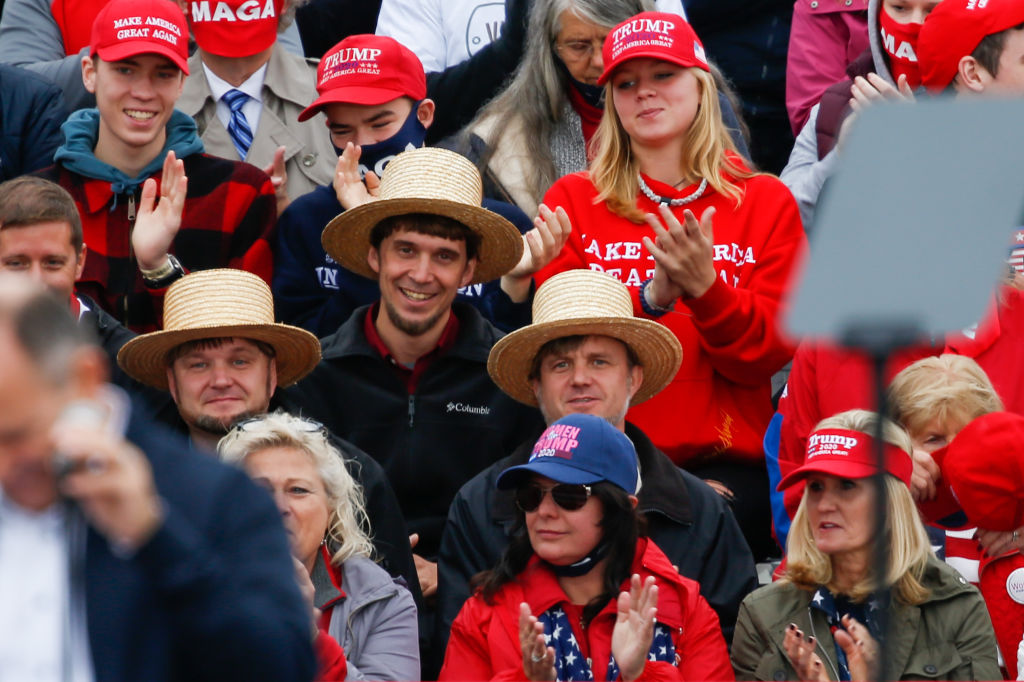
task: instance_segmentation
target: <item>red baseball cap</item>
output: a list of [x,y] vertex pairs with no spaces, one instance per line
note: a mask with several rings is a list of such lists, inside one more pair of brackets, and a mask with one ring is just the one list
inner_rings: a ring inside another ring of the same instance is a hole
[[709,72],[708,65],[703,46],[693,29],[681,15],[659,12],[643,12],[617,25],[606,37],[602,51],[604,70],[597,82],[602,86],[618,66],[626,60],[643,57],[647,57],[670,62],[686,67],[697,67]]
[[270,47],[276,39],[279,21],[284,5],[284,0],[189,0],[189,20],[196,43],[201,49],[215,55],[232,58],[255,55]]
[[1024,525],[1024,417],[1006,412],[995,412],[976,418],[960,431],[945,449],[944,457],[937,458],[941,463],[942,475],[971,523],[986,529],[1000,531],[1011,531]]
[[369,34],[360,34],[347,37],[324,55],[319,64],[317,74],[317,91],[320,96],[297,117],[300,122],[311,118],[327,104],[336,103],[360,104],[370,106],[383,104],[406,95],[416,101],[424,99],[427,93],[424,69],[418,57],[410,50],[393,38]]
[[[862,432],[844,429],[821,429],[809,435],[806,458],[804,464],[792,471],[781,480],[776,489],[781,491],[815,473],[827,474],[848,479],[858,479],[875,475],[878,471],[875,438]],[[894,476],[909,487],[913,468],[911,455],[897,446],[884,444],[885,472]]]
[[962,58],[971,54],[985,37],[1024,23],[1024,3],[1019,0],[944,0],[927,17],[918,37],[917,54],[923,85],[931,91],[940,92],[952,83],[957,73],[959,63]]
[[117,61],[141,54],[157,54],[168,58],[188,76],[188,30],[185,18],[177,3],[172,0],[112,0],[99,11],[93,23],[90,44],[90,55],[108,62]]

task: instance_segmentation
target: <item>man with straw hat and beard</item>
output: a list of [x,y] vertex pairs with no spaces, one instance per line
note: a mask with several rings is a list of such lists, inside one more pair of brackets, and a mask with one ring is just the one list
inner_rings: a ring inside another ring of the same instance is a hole
[[[313,370],[320,358],[320,342],[306,330],[274,322],[273,301],[269,286],[255,274],[235,269],[216,269],[187,274],[168,289],[165,300],[163,330],[136,337],[122,347],[116,359],[123,371],[142,384],[169,393],[175,403],[156,414],[156,419],[187,436],[197,448],[215,454],[218,441],[238,422],[278,409],[302,416],[303,406],[278,396],[277,386],[289,386]],[[375,550],[386,571],[407,581],[414,596],[418,597],[415,570],[402,517],[398,514],[395,496],[380,465],[354,445],[328,433],[333,443],[344,455],[347,469],[364,490]]]
[[[459,287],[499,278],[522,261],[524,240],[517,229],[503,217],[481,207],[482,185],[477,168],[462,156],[441,148],[421,148],[400,153],[384,170],[380,187],[380,199],[349,209],[329,223],[321,238],[328,254],[344,268],[379,282],[380,301],[357,309],[335,334],[322,339],[323,361],[297,388],[305,404],[321,409],[318,415],[333,431],[364,449],[384,467],[415,541],[420,584],[428,598],[436,589],[436,567],[433,562],[450,501],[462,483],[516,447],[524,435],[540,425],[537,413],[511,400],[495,386],[486,372],[487,353],[502,334],[472,306],[454,300]],[[558,251],[553,244],[532,255],[537,269]]]
[[[663,325],[634,317],[628,288],[607,274],[586,270],[571,270],[554,276],[539,288],[533,304],[533,323],[504,337],[492,348],[487,365],[492,378],[501,389],[521,403],[538,407],[548,425],[570,413],[586,413],[603,417],[628,436],[636,448],[642,475],[638,509],[646,517],[649,535],[685,576],[700,583],[700,592],[718,614],[727,642],[731,637],[740,602],[758,584],[751,552],[727,503],[700,479],[674,465],[639,429],[624,420],[628,408],[656,395],[679,369],[682,353],[680,342]],[[528,461],[534,439],[524,432],[520,447],[472,479],[458,492],[449,512],[439,554],[439,621],[434,632],[444,637],[465,600],[469,597],[471,576],[494,566],[516,529],[513,495],[496,489],[495,480],[504,469]]]

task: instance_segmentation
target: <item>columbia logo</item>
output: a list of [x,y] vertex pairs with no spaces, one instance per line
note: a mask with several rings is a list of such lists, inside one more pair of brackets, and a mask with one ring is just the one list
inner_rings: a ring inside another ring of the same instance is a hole
[[491,411],[490,407],[484,405],[476,406],[466,404],[459,402],[449,402],[446,406],[446,412],[450,413],[454,412],[459,413],[464,413],[484,415],[489,415]]

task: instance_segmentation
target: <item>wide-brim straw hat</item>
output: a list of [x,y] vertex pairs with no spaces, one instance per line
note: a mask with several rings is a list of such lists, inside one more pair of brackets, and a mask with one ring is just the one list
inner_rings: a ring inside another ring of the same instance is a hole
[[165,390],[169,388],[166,374],[168,353],[181,344],[198,339],[234,337],[260,341],[274,347],[278,385],[283,387],[293,384],[311,371],[321,359],[321,349],[317,336],[300,328],[275,322],[272,293],[266,283],[257,275],[237,269],[213,269],[190,273],[173,284],[166,293],[164,301],[164,330],[137,336],[122,347],[117,356],[118,365],[133,378],[145,384]]
[[509,272],[520,260],[524,248],[522,236],[516,227],[502,216],[482,207],[482,181],[477,167],[462,155],[442,148],[424,147],[398,154],[386,167],[382,175],[378,199],[345,211],[329,222],[322,234],[322,244],[326,252],[338,263],[352,272],[371,279],[379,278],[367,262],[371,231],[381,221],[392,216],[421,213],[443,216],[457,221],[478,234],[481,238],[477,264],[471,284],[494,280]]
[[654,321],[634,317],[631,297],[627,287],[607,273],[578,269],[561,273],[550,278],[537,291],[533,305],[533,323],[503,337],[493,346],[488,359],[488,372],[496,384],[511,397],[523,403],[536,406],[537,401],[529,376],[536,355],[544,344],[554,339],[578,335],[602,335],[618,339],[629,346],[643,368],[643,382],[630,404],[636,405],[652,397],[668,384],[678,371],[682,360],[682,348],[680,342],[668,328]]

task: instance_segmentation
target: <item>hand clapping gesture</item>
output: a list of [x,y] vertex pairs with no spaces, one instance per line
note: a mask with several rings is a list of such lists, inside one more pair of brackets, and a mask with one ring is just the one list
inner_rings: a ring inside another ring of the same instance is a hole
[[559,207],[553,212],[545,205],[541,203],[533,228],[523,235],[524,251],[519,263],[500,280],[502,288],[514,302],[521,302],[527,298],[532,276],[552,261],[561,251],[571,232],[571,224],[567,214],[563,208]]
[[348,141],[342,154],[338,160],[333,185],[338,200],[342,207],[347,210],[377,199],[379,194],[380,178],[372,171],[367,171],[365,178],[360,177],[359,168],[359,160],[361,153],[361,148]]
[[655,239],[643,238],[644,243],[655,262],[655,272],[651,286],[655,288],[649,292],[656,304],[662,307],[669,307],[674,300],[683,294],[693,298],[701,297],[712,285],[716,276],[713,259],[713,218],[716,209],[712,207],[705,210],[699,221],[689,209],[684,211],[684,222],[680,223],[668,206],[662,205],[658,209],[660,217],[648,213],[647,221],[657,235]]
[[519,635],[525,676],[528,680],[543,681],[552,681],[556,679],[556,672],[554,662],[554,649],[546,645],[543,625],[531,613],[529,605],[524,602],[520,604]]
[[622,681],[630,682],[638,678],[643,672],[653,640],[658,600],[658,589],[653,576],[648,576],[642,584],[638,575],[634,574],[631,579],[630,590],[620,593],[617,604],[618,612],[612,636],[611,651],[619,667]]

